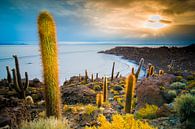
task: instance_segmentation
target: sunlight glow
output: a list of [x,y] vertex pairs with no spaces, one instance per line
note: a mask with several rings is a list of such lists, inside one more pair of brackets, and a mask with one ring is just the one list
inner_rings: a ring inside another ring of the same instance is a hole
[[163,28],[167,26],[167,24],[161,23],[161,20],[163,20],[160,15],[153,15],[151,16],[150,16],[144,24],[144,28],[154,29],[157,30]]

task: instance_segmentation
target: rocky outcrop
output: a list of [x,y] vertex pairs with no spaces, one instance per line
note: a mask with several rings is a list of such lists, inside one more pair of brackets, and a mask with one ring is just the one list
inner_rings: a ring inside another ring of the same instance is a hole
[[158,106],[162,106],[164,102],[165,103],[166,103],[166,99],[164,99],[162,90],[161,89],[162,87],[166,87],[168,88],[170,84],[175,78],[175,76],[171,74],[166,74],[162,76],[154,77],[144,78],[137,86],[136,94],[138,99],[137,103],[137,107],[138,109],[145,106],[146,103],[151,104],[157,105]]
[[65,85],[61,87],[61,91],[62,99],[63,104],[69,104],[71,105],[79,103],[86,104],[91,103],[95,103],[96,95],[96,93],[91,89],[84,85],[68,85],[70,86]]

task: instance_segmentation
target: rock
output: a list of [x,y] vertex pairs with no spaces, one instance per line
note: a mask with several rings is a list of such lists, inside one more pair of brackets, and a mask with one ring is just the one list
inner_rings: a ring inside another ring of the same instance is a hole
[[162,86],[166,88],[168,88],[171,82],[174,80],[175,76],[171,74],[165,74],[165,75],[157,77],[154,77],[144,78],[137,86],[136,94],[138,99],[137,103],[137,107],[138,109],[144,107],[146,103],[155,105],[160,106],[164,105],[162,104],[167,102],[166,101],[164,98],[160,87]]
[[86,86],[84,85],[73,85],[71,86],[62,86],[61,88],[62,102],[65,104],[73,105],[74,104],[80,103],[84,104],[93,103],[95,104],[96,94],[95,92]]
[[0,128],[4,127],[8,125],[10,126],[11,124],[11,119],[8,117],[4,116],[0,116]]

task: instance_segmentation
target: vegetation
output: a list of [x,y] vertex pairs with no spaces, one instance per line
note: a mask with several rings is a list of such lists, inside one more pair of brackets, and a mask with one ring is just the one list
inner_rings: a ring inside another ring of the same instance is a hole
[[152,105],[146,104],[144,108],[139,109],[136,113],[136,117],[140,119],[143,119],[141,118],[146,119],[152,119],[156,118],[156,113],[158,109],[159,108],[155,105]]
[[182,89],[186,87],[186,84],[181,82],[175,82],[171,84],[170,87],[174,89]]
[[136,73],[135,74],[136,80],[137,82],[141,69],[141,68],[144,63],[144,59],[142,57],[139,63],[139,65]]
[[184,95],[178,96],[175,100],[174,105],[174,109],[176,110],[180,117],[181,121],[182,122],[187,120],[193,117],[195,117],[194,115],[195,113],[195,96],[188,94],[182,94]]
[[69,124],[68,126],[68,121],[66,119],[60,120],[62,119],[57,119],[53,117],[49,117],[51,118],[42,119],[31,121],[29,122],[25,121],[22,123],[20,128],[23,129],[70,129]]
[[15,69],[12,69],[13,77],[13,79],[14,85],[13,85],[15,90],[18,94],[18,97],[21,99],[25,99],[26,95],[26,91],[27,91],[29,85],[28,74],[29,73],[25,72],[25,83],[23,83],[21,78],[19,66],[19,62],[17,56],[15,55],[13,55],[15,62]]
[[61,105],[59,84],[58,69],[58,57],[57,48],[56,33],[55,24],[53,18],[51,14],[47,12],[41,12],[38,18],[38,26],[40,41],[41,52],[43,68],[44,79],[45,89],[46,110],[46,113],[48,117],[50,116],[54,116],[58,118],[61,116],[61,108],[60,103]]
[[103,82],[103,102],[106,102],[107,101],[108,93],[108,86],[107,79],[108,78],[104,77]]
[[131,113],[132,111],[133,100],[135,88],[136,86],[136,79],[134,74],[131,74],[127,77],[126,82],[126,97],[125,101],[126,99],[125,104],[125,112],[127,113]]
[[96,96],[96,103],[98,107],[102,107],[101,106],[103,102],[103,94],[102,93],[98,93]]
[[115,66],[115,62],[113,62],[112,70],[111,77],[111,82],[114,78],[114,72]]
[[128,114],[124,115],[123,115],[116,114],[112,116],[112,121],[110,122],[106,120],[105,116],[101,115],[98,117],[98,121],[102,124],[98,127],[94,127],[96,126],[91,127],[87,127],[84,129],[155,129],[148,124],[149,123],[138,121],[140,120],[135,120],[133,115]]

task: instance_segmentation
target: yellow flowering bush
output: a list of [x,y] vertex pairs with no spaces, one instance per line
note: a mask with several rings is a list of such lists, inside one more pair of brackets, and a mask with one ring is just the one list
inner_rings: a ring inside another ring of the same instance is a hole
[[98,127],[92,126],[94,127],[85,127],[85,129],[157,129],[155,128],[154,128],[147,123],[146,122],[142,122],[139,120],[135,120],[133,115],[131,114],[122,115],[118,114],[116,114],[112,116],[112,120],[111,122],[107,121],[104,115],[100,115],[98,118],[98,120],[101,124],[102,125]]
[[158,109],[159,108],[155,105],[151,105],[147,104],[146,105],[145,107],[138,110],[136,114],[136,117],[139,118],[153,119],[156,118],[156,113]]

